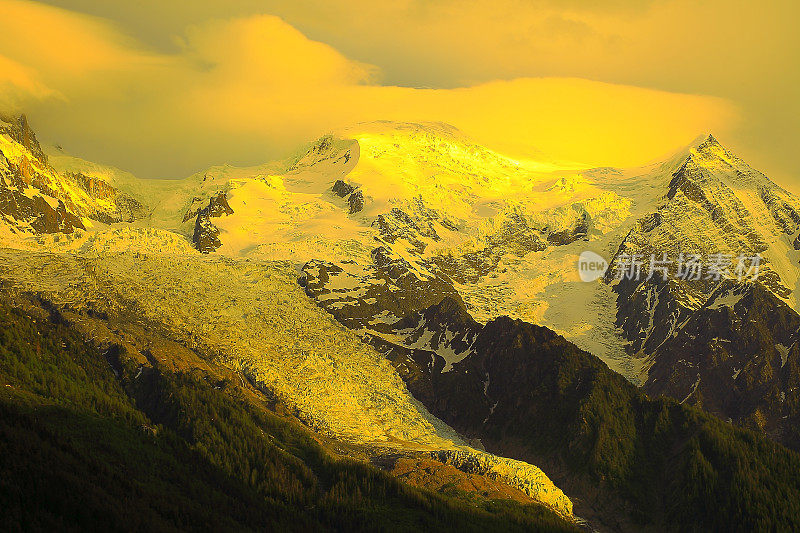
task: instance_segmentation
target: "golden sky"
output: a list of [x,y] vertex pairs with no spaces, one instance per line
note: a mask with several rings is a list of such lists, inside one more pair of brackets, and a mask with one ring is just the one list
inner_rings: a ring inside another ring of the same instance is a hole
[[794,1],[690,0],[493,0],[310,1],[306,0],[54,0],[47,2],[0,0],[0,110],[25,110],[42,139],[57,143],[76,155],[125,168],[145,177],[181,177],[216,163],[255,164],[294,152],[300,145],[334,129],[369,120],[443,121],[454,125],[479,142],[517,157],[620,166],[643,164],[692,141],[698,135],[709,131],[759,169],[794,191],[800,189],[800,160],[794,153],[800,127],[800,39],[795,28],[800,9]]

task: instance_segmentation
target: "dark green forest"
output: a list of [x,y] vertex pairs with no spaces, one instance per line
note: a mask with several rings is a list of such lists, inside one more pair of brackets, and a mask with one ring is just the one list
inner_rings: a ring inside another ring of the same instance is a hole
[[[591,498],[600,518],[613,528],[623,522],[628,528],[683,531],[800,531],[800,455],[759,434],[727,423],[703,411],[664,397],[650,398],[592,354],[584,352],[549,329],[503,317],[488,323],[475,345],[478,355],[465,362],[463,372],[445,376],[453,381],[438,413],[459,430],[482,437],[491,451],[506,453],[510,444],[525,452],[523,458],[542,466],[574,498]],[[488,373],[493,377],[488,392],[496,406],[486,424],[487,406],[451,415],[483,386],[480,378]]]
[[449,498],[402,484],[388,474],[362,462],[334,458],[307,430],[288,420],[233,395],[231,385],[218,382],[199,371],[169,372],[158,365],[142,368],[123,356],[116,359],[114,368],[97,348],[85,342],[56,311],[44,319],[5,302],[0,304],[0,531],[161,531],[182,530],[245,531],[249,530],[344,531],[570,531],[576,528],[542,506],[503,501]]
[[[173,371],[153,360],[144,366],[117,348],[113,355],[90,344],[56,311],[0,303],[0,528],[4,531],[64,530],[183,531],[187,530],[494,531],[568,531],[576,528],[542,506],[453,494],[444,495],[405,485],[367,462],[336,458],[319,439],[300,424],[246,398],[236,384],[201,370]],[[489,391],[501,401],[483,435],[490,442],[521,443],[576,495],[587,487],[598,492],[598,504],[615,517],[628,516],[627,527],[655,530],[779,531],[800,529],[800,457],[761,436],[665,398],[650,399],[595,358],[546,329],[503,318],[497,335],[483,337],[478,371],[489,369],[504,387]],[[466,431],[486,417],[480,410],[451,421]],[[449,399],[459,405],[475,396],[467,385]]]

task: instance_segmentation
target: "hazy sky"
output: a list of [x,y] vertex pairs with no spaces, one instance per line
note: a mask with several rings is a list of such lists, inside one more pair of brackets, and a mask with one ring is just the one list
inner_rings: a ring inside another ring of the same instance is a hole
[[125,168],[146,177],[180,177],[217,163],[254,164],[294,152],[300,145],[334,129],[363,121],[380,119],[448,121],[483,144],[518,157],[548,158],[597,165],[636,165],[652,160],[709,131],[756,167],[794,191],[800,190],[800,159],[794,154],[800,131],[800,38],[796,29],[800,8],[795,1],[677,0],[561,0],[409,0],[378,2],[371,0],[310,1],[306,0],[53,0],[44,3],[21,0],[0,0],[0,110],[25,110],[42,139],[57,142],[76,155]]

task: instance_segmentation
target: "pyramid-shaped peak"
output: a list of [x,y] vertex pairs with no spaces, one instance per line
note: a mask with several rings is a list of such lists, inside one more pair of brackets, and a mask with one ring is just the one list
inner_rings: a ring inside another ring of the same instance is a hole
[[[687,171],[698,172],[706,178],[714,176],[716,180],[722,180],[728,184],[735,183],[736,187],[753,189],[774,190],[780,189],[780,187],[763,174],[750,166],[733,152],[724,147],[713,134],[705,134],[696,139],[683,153],[685,155],[672,158],[668,164],[672,165],[673,176],[684,175]],[[673,180],[671,186],[676,185]]]
[[712,134],[708,134],[703,141],[696,146],[694,151],[698,156],[704,160],[724,160],[730,162],[736,157],[722,145]]
[[697,162],[701,160],[724,159],[731,159],[732,155],[718,140],[713,134],[707,133],[697,137],[692,143],[678,153],[682,154],[681,159],[686,156],[688,160]]
[[697,148],[708,147],[718,147],[722,148],[722,146],[714,135],[710,133],[706,135],[704,140],[700,144]]

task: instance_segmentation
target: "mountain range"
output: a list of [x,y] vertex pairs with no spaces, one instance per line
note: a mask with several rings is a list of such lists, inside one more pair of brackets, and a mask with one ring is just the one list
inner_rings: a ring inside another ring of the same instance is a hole
[[[23,115],[0,121],[0,283],[7,322],[35,329],[38,320],[63,341],[70,358],[87,357],[123,407],[91,412],[106,419],[126,418],[178,440],[146,453],[201,453],[218,469],[218,455],[233,457],[231,439],[266,440],[289,454],[269,464],[302,464],[330,496],[332,466],[308,458],[310,453],[358,462],[357,484],[374,475],[398,488],[412,485],[442,506],[478,505],[480,518],[500,527],[585,528],[599,531],[794,528],[800,512],[799,358],[800,201],[706,135],[660,162],[634,169],[566,167],[542,162],[515,160],[474,143],[447,124],[385,122],[362,124],[322,137],[294,157],[249,168],[218,166],[184,179],[147,180],[40,145]],[[0,371],[11,436],[35,403],[83,406],[63,390],[33,385],[44,367],[17,356]],[[691,280],[668,268],[664,276],[618,276],[629,260],[716,255],[759,257],[758,277],[743,278],[732,271]],[[173,406],[177,389],[239,406],[253,433],[231,438],[195,401]],[[363,487],[358,516],[377,505],[422,508],[417,528],[431,520],[431,506],[405,496],[387,502]],[[583,251],[594,251],[610,263],[606,275],[592,282],[581,282],[577,264]],[[246,473],[224,463],[225,475],[264,498],[254,456]],[[312,518],[329,527],[365,527],[328,508]],[[318,444],[299,453],[278,425]],[[296,510],[300,499],[274,494],[267,499]],[[64,429],[43,426],[40,430],[58,441]],[[203,430],[187,427],[190,419],[203,420]],[[8,334],[5,349],[20,340]],[[499,500],[519,506],[495,508]],[[151,520],[171,520],[166,512]]]

